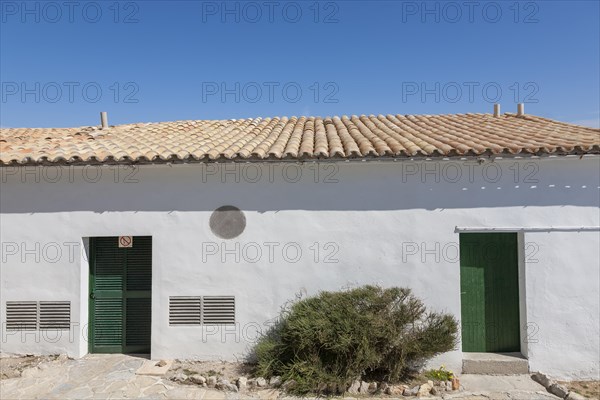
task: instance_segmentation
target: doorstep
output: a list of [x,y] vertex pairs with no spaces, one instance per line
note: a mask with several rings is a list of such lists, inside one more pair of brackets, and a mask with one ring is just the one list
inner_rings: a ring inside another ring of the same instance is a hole
[[528,374],[529,370],[528,360],[520,353],[463,353],[463,359],[462,374],[515,375]]

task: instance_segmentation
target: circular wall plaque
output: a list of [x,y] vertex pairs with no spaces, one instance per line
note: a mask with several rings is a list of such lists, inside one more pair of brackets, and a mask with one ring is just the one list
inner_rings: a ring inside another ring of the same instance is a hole
[[244,213],[236,207],[228,205],[220,207],[213,212],[209,221],[209,225],[212,232],[217,236],[224,239],[231,239],[240,235],[244,230],[246,225],[246,221]]

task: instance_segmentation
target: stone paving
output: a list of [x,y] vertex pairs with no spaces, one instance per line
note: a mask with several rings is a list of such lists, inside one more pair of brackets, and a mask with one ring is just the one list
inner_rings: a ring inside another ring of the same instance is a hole
[[[22,377],[0,380],[0,400],[25,399],[127,399],[132,398],[155,399],[204,399],[208,400],[235,399],[254,399],[267,400],[280,398],[291,400],[295,398],[286,396],[275,390],[264,390],[255,392],[241,393],[224,392],[190,385],[183,385],[169,381],[157,376],[136,375],[136,371],[145,362],[144,358],[119,354],[102,355],[94,354],[75,360],[57,360],[47,362],[23,371]],[[461,380],[465,391],[444,394],[443,397],[431,397],[427,399],[502,400],[546,400],[558,398],[546,392],[542,386],[532,381],[527,375],[519,376],[488,376],[462,375]],[[383,396],[375,398],[392,399],[389,397]]]

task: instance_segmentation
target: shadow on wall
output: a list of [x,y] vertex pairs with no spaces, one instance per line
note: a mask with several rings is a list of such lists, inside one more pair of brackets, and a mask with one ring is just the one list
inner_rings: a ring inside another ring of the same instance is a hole
[[423,161],[299,164],[254,164],[250,163],[167,165],[61,167],[1,167],[2,181],[0,208],[1,213],[37,213],[71,211],[89,211],[101,213],[111,211],[210,211],[225,204],[233,204],[245,210],[262,212],[286,210],[365,210],[444,209],[490,207],[564,206],[597,207],[599,203],[600,157],[578,159],[549,159],[533,161],[504,160],[500,162],[446,161]]

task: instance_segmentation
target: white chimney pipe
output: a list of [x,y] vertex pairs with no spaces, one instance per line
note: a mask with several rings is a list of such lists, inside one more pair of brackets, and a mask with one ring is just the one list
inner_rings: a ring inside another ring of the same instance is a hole
[[108,128],[108,121],[107,112],[101,112],[101,129],[105,129]]
[[499,117],[500,115],[500,104],[494,104],[494,117]]
[[523,116],[525,114],[524,109],[524,103],[518,103],[517,112],[517,116]]

